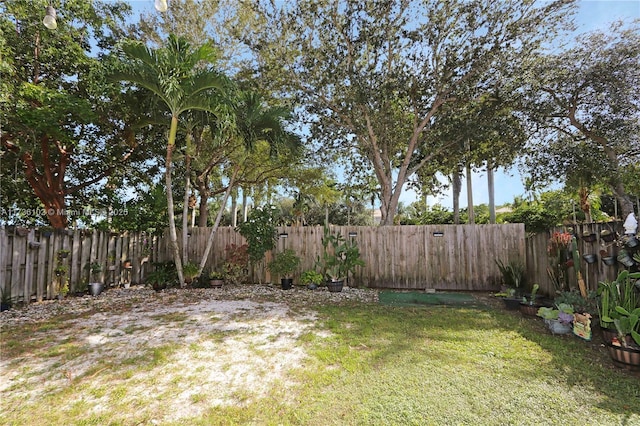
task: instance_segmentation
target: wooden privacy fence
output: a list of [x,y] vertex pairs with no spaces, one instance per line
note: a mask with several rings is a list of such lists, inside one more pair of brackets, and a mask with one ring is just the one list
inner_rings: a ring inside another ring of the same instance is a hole
[[[573,225],[551,229],[547,232],[528,236],[526,244],[526,258],[527,280],[529,288],[533,283],[539,283],[541,292],[550,295],[555,295],[555,288],[547,273],[547,269],[550,265],[547,250],[549,240],[553,232],[567,232],[571,230],[576,237],[578,250],[580,255],[580,270],[588,290],[595,291],[600,281],[613,280],[624,266],[616,261],[614,265],[606,265],[602,260],[601,250],[605,252],[610,256],[616,257],[621,248],[617,241],[604,241],[600,234],[602,230],[607,230],[614,234],[620,235],[623,233],[622,222],[609,222],[607,223],[597,223]],[[571,267],[567,269],[570,284],[573,288],[577,288],[575,269]],[[598,257],[595,263],[589,264],[582,257],[586,254],[594,254]],[[585,232],[593,237],[593,241],[587,241],[582,237]]]
[[[99,262],[102,270],[95,279],[113,286],[128,282],[142,282],[149,267],[149,262],[158,257],[158,243],[157,238],[135,233],[112,233],[103,231],[63,230],[54,232],[22,228],[0,228],[0,289],[11,292],[14,301],[27,303],[57,297],[58,283],[54,270],[61,262],[68,270],[69,288],[70,292],[83,291],[91,278],[89,266],[92,262]],[[68,250],[69,254],[65,259],[59,259],[58,252]],[[125,260],[131,260],[131,267],[125,267]]]
[[[523,224],[498,225],[447,225],[358,227],[354,226],[332,226],[331,230],[357,242],[366,266],[358,268],[350,284],[375,288],[420,289],[431,288],[442,290],[489,291],[498,289],[502,279],[494,260],[526,262],[528,283],[540,283],[541,292],[552,295],[555,290],[547,274],[549,263],[547,248],[549,238],[554,231],[566,231],[568,228],[556,228],[547,232],[526,237]],[[171,259],[166,238],[151,237],[141,233],[111,233],[103,231],[67,230],[49,234],[45,231],[21,228],[12,229],[0,227],[0,289],[9,290],[16,301],[29,302],[56,297],[57,290],[54,270],[58,262],[57,253],[61,250],[69,250],[70,254],[64,261],[67,268],[71,292],[84,290],[90,278],[88,265],[96,261],[103,267],[98,280],[114,286],[126,282],[143,282],[152,261],[165,261]],[[615,257],[620,249],[616,242],[604,242],[599,233],[604,229],[622,234],[622,222],[579,224],[572,227],[577,238],[582,273],[589,290],[596,290],[599,281],[614,279],[622,266],[617,262],[610,267],[601,261],[601,250]],[[288,235],[278,240],[276,252],[290,247],[303,259],[294,279],[298,282],[301,272],[314,267],[315,261],[322,252],[323,227],[279,227],[278,233]],[[246,242],[232,227],[222,227],[217,230],[207,268],[220,268],[224,261],[226,247],[232,244],[240,245]],[[188,254],[191,261],[200,262],[211,228],[190,228]],[[273,254],[268,252],[266,258],[251,270],[251,279],[262,282],[273,281],[266,267]],[[598,260],[590,265],[582,258],[582,254],[596,254]],[[568,268],[570,283],[576,286],[574,268]],[[585,231],[596,236],[594,241],[586,241],[582,236]],[[131,260],[131,268],[124,268],[124,260]]]
[[[352,239],[357,243],[366,266],[358,268],[350,284],[375,288],[419,289],[432,288],[443,290],[493,290],[500,287],[500,274],[495,261],[525,260],[525,233],[523,224],[505,224],[501,225],[436,225],[414,226],[331,226],[332,233],[340,232],[346,239]],[[315,260],[323,251],[322,243],[323,227],[278,227],[278,234],[287,234],[287,238],[279,238],[275,252],[288,248],[293,249],[303,260],[294,277],[294,282],[298,282],[301,272],[314,267]],[[234,229],[225,227],[217,230],[213,248],[208,263],[213,268],[219,267],[224,261],[224,249],[231,244],[244,244],[244,240]],[[189,240],[189,260],[199,262],[204,252],[210,228],[191,228]],[[272,257],[268,252],[266,258],[252,269],[252,277],[254,281],[268,282],[272,281],[265,266]]]

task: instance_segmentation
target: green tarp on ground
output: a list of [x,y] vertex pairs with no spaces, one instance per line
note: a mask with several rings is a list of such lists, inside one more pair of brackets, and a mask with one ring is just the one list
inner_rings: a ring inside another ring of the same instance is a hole
[[481,305],[472,295],[460,293],[430,293],[414,291],[415,292],[405,292],[385,290],[379,292],[379,303],[387,305],[407,306],[428,305],[445,305],[468,306],[479,306]]

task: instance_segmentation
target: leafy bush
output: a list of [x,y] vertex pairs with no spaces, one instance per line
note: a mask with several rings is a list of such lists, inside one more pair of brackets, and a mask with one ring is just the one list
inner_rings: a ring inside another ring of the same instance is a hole
[[225,281],[231,284],[239,284],[247,281],[247,267],[249,259],[248,246],[247,244],[240,245],[232,244],[227,246],[225,250],[226,252],[224,267]]
[[264,258],[265,253],[275,247],[277,239],[277,230],[274,216],[276,208],[270,205],[267,205],[261,208],[257,208],[252,210],[249,215],[247,221],[240,224],[236,227],[236,231],[240,233],[247,241],[248,247],[249,260],[254,263],[259,261]]

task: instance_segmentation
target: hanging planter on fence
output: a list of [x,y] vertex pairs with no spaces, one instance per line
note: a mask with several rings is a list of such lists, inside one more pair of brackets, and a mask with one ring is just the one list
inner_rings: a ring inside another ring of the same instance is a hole
[[585,254],[584,253],[583,258],[588,264],[592,264],[596,262],[597,260],[597,255],[595,254]]
[[626,251],[622,250],[617,256],[617,260],[626,267],[631,267],[635,265],[635,262],[631,257]]
[[583,241],[588,242],[592,242],[596,241],[596,234],[587,232],[586,232],[582,234],[582,237]]
[[601,259],[605,265],[610,266],[612,266],[616,264],[616,258],[612,256],[605,256],[601,258]]
[[630,248],[634,248],[640,244],[640,243],[636,237],[634,236],[630,236],[627,238],[626,245],[626,246]]
[[32,249],[38,249],[41,245],[41,243],[39,242],[38,242],[33,241],[29,242],[29,248]]
[[608,242],[612,242],[615,238],[616,237],[614,233],[609,230],[605,230],[607,229],[600,231],[600,237],[603,241]]
[[15,231],[16,235],[24,237],[25,236],[29,234],[29,229],[25,227],[16,227]]

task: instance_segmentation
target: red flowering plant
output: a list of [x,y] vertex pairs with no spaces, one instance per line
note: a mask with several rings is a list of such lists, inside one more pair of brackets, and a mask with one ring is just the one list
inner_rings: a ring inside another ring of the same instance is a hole
[[548,243],[547,250],[550,265],[547,269],[547,272],[557,292],[561,292],[569,289],[567,269],[568,266],[567,261],[572,240],[572,234],[565,232],[554,232],[551,236]]

